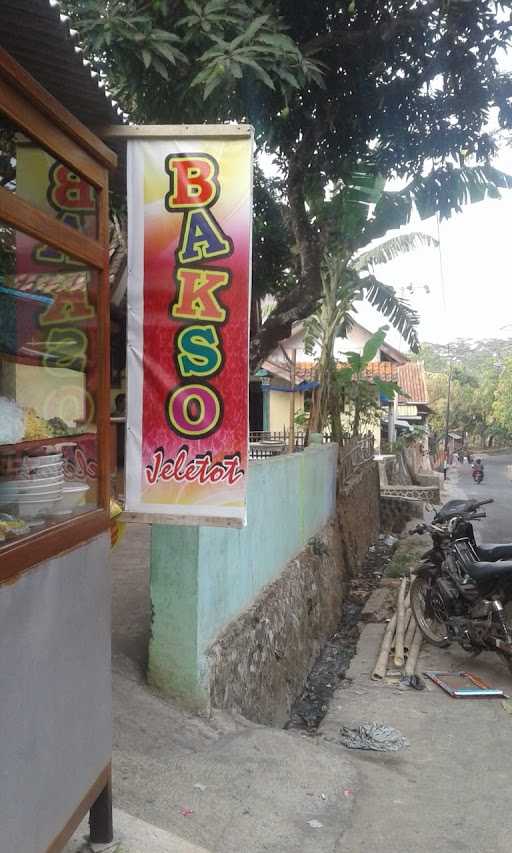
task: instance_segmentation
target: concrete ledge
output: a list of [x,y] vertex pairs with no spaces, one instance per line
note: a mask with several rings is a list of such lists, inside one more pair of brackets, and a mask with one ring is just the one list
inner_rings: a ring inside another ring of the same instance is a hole
[[119,810],[114,810],[115,842],[110,845],[90,845],[86,840],[88,836],[88,826],[87,821],[83,822],[65,849],[62,853],[210,853],[205,848],[197,846],[173,834],[156,827]]

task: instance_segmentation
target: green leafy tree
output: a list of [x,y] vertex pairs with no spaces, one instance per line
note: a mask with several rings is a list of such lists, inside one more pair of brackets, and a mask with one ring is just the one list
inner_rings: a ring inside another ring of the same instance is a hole
[[434,412],[429,419],[430,428],[438,438],[445,436],[449,365],[452,359],[452,378],[450,400],[450,429],[468,435],[471,443],[483,447],[495,437],[506,438],[506,422],[502,415],[507,409],[500,401],[505,400],[508,377],[506,367],[512,358],[512,341],[492,339],[477,341],[460,339],[447,346],[428,344],[422,346],[417,356],[425,362],[430,405]]
[[[375,333],[366,343],[361,354],[353,352],[346,352],[347,364],[342,366],[336,375],[333,395],[335,399],[343,398],[345,411],[349,419],[352,437],[360,434],[363,425],[369,426],[376,416],[380,414],[381,405],[380,396],[391,399],[397,394],[402,393],[400,388],[395,382],[386,382],[375,376],[368,380],[366,374],[366,369],[373,360],[384,342],[388,326],[384,326]],[[337,411],[332,411],[337,423],[340,416]]]
[[[326,247],[349,258],[372,240],[405,223],[417,212],[423,219],[438,211],[445,218],[469,201],[498,196],[511,180],[489,166],[496,145],[487,130],[489,109],[496,106],[502,127],[512,126],[512,81],[498,70],[497,57],[509,44],[512,34],[512,0],[324,0],[250,0],[62,0],[86,43],[88,57],[99,65],[112,90],[137,122],[171,123],[242,120],[253,123],[259,148],[273,156],[281,175],[273,184],[262,179],[268,215],[279,212],[279,224],[271,217],[275,235],[258,240],[259,251],[273,255],[267,287],[277,294],[275,309],[260,327],[255,319],[250,356],[254,366],[291,331],[291,323],[313,314],[322,294],[322,261]],[[354,227],[354,206],[347,204],[347,191],[358,168],[364,180],[380,176],[381,185],[375,199],[375,217],[368,219],[368,205],[360,205],[365,227]],[[399,193],[382,192],[385,178],[393,173],[409,179],[407,187]]]
[[[330,409],[333,389],[336,385],[337,370],[334,350],[336,338],[346,336],[352,324],[357,302],[364,299],[379,309],[402,334],[415,350],[418,346],[417,330],[418,317],[405,300],[398,298],[393,289],[377,280],[373,273],[374,265],[385,263],[422,245],[435,246],[437,242],[427,234],[414,233],[398,236],[348,258],[341,253],[337,255],[325,254],[322,271],[322,298],[317,312],[305,322],[305,347],[311,352],[318,348],[317,378],[320,384],[311,416],[310,430],[317,432],[324,428]],[[378,345],[372,359],[379,349]]]
[[500,429],[510,436],[512,435],[512,357],[508,357],[505,361],[503,368],[498,380],[494,400],[492,411],[496,424]]

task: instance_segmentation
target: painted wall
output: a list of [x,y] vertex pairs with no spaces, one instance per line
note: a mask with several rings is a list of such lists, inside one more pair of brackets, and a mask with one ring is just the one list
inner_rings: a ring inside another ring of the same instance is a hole
[[337,445],[317,445],[299,453],[251,463],[249,470],[247,527],[241,530],[222,528],[186,528],[158,525],[152,527],[151,594],[154,617],[150,646],[148,676],[151,683],[163,692],[181,699],[189,706],[203,707],[207,697],[206,673],[206,651],[220,630],[232,619],[251,604],[266,584],[276,578],[291,558],[300,552],[309,539],[327,523],[335,511]]
[[[286,392],[272,391],[267,392],[269,399],[269,430],[273,432],[283,432],[284,427],[289,432],[290,412],[290,394]],[[294,408],[296,413],[304,410],[304,394],[297,392],[295,395],[295,404]]]
[[0,679],[1,701],[0,746],[0,849],[6,853],[43,853],[71,818],[74,811],[111,758],[110,575],[108,564],[110,537],[105,534],[71,552],[39,565],[0,587]]

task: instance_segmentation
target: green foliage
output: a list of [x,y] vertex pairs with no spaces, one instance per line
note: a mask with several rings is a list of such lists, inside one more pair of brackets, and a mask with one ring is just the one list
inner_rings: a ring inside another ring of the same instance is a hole
[[[264,186],[266,215],[259,226],[256,258],[265,268],[257,284],[257,293],[274,292],[278,297],[275,310],[252,341],[251,354],[254,365],[290,332],[291,324],[313,313],[322,295],[321,263],[326,250],[348,262],[360,248],[409,221],[415,210],[423,218],[437,212],[444,218],[467,203],[498,196],[512,181],[489,166],[496,144],[487,130],[489,109],[496,107],[501,127],[512,127],[512,81],[498,71],[497,58],[512,39],[512,0],[448,0],[340,0],[336,3],[295,0],[61,0],[85,42],[88,59],[95,62],[134,122],[156,123],[247,121],[255,126],[258,146],[274,156],[283,180]],[[412,180],[401,193],[382,192],[386,178],[394,173]],[[385,292],[378,282],[369,283],[365,291],[378,301]],[[283,221],[273,237],[277,216]]]
[[492,412],[495,422],[498,427],[509,435],[512,435],[512,357],[508,357],[505,362],[495,390]]
[[253,255],[252,288],[253,296],[261,299],[267,294],[272,294],[288,290],[297,284],[297,277],[290,267],[289,238],[283,219],[282,203],[279,199],[279,180],[266,178],[261,169],[257,165],[254,170],[253,205],[254,214],[253,227]]
[[[289,93],[310,85],[323,86],[321,61],[305,55],[289,34],[282,18],[276,13],[275,4],[262,0],[229,3],[224,0],[193,0],[140,2],[136,0],[63,0],[62,5],[78,26],[90,56],[104,71],[115,94],[138,121],[180,120],[174,109],[179,106],[182,120],[191,116],[185,95],[198,116],[194,93],[197,89],[202,100],[217,104],[231,94],[241,106],[236,90],[250,81],[272,91],[286,104]],[[168,81],[171,85],[171,97],[167,85]]]
[[464,340],[455,341],[449,347],[430,344],[423,345],[418,355],[425,363],[430,404],[434,412],[429,419],[431,430],[439,437],[444,436],[447,401],[449,365],[452,360],[452,376],[450,402],[450,429],[463,434],[468,433],[470,443],[482,446],[498,431],[503,438],[512,433],[512,418],[507,421],[507,402],[512,391],[512,375],[509,368],[512,358],[512,341],[489,339],[480,341]]
[[309,422],[309,413],[303,410],[297,410],[294,415],[294,422],[297,427],[303,428],[307,427]]
[[366,250],[359,253],[351,263],[351,267],[356,270],[362,270],[371,268],[377,265],[389,262],[404,254],[423,247],[438,247],[438,241],[430,235],[422,232],[412,232],[403,234],[386,240],[374,247]]
[[[364,298],[381,311],[402,334],[414,349],[418,348],[416,328],[418,317],[405,300],[398,299],[394,289],[379,282],[368,271],[368,265],[375,254],[368,252],[358,256],[367,259],[357,264],[346,254],[325,254],[322,266],[322,299],[317,311],[305,322],[305,350],[311,354],[318,345],[320,352],[318,363],[318,377],[320,386],[312,412],[310,426],[312,431],[318,431],[324,428],[328,419],[337,427],[343,399],[351,397],[353,391],[340,386],[334,356],[335,337],[345,337],[353,322],[352,315],[356,312],[355,303]],[[348,367],[342,372],[348,376],[351,370],[360,370],[374,359],[384,340],[387,327],[383,327],[365,345],[362,355],[348,353]],[[395,392],[394,388],[377,379],[371,389],[359,384],[356,411],[375,409],[375,388],[380,382],[380,392],[391,398]],[[403,239],[399,236],[393,240],[393,253],[383,252],[382,259],[395,257]],[[406,235],[403,242],[406,252],[411,247]],[[356,417],[356,429],[359,429],[359,417]]]
[[362,425],[370,425],[373,420],[380,415],[381,404],[380,399],[381,394],[390,400],[397,394],[403,393],[398,385],[393,382],[386,382],[377,377],[367,378],[365,372],[368,366],[373,360],[385,340],[388,327],[384,326],[377,331],[366,343],[361,354],[353,352],[346,352],[347,363],[342,365],[336,374],[336,393],[342,396],[345,403],[345,410],[350,422],[351,435],[358,435],[361,430]]
[[452,214],[461,212],[465,205],[479,202],[487,198],[500,199],[500,190],[512,188],[512,177],[496,169],[490,165],[455,168],[448,163],[431,170],[427,176],[416,176],[403,190],[394,192],[383,192],[376,205],[373,215],[363,232],[363,237],[367,241],[384,236],[387,231],[408,224],[416,212],[423,221],[439,213],[441,219],[449,218]]

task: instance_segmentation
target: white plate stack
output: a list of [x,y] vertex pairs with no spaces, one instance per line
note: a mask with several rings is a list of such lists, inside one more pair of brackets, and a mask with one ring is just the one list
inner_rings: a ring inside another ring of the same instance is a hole
[[62,453],[54,453],[35,456],[25,456],[19,466],[15,479],[0,481],[0,505],[8,505],[17,504],[20,517],[25,520],[51,516],[58,510],[62,500],[64,485],[64,466]]

